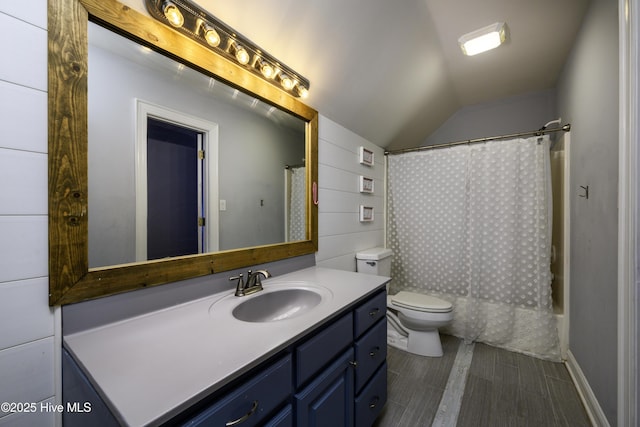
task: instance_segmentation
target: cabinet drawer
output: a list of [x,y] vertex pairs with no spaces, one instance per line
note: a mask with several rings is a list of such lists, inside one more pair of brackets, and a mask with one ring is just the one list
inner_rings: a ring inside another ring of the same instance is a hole
[[277,414],[267,422],[265,423],[264,427],[293,427],[293,412],[291,403],[284,408]]
[[261,421],[285,401],[292,392],[292,368],[291,355],[288,355],[274,364],[257,373],[254,377],[225,396],[184,425],[189,426],[222,425],[243,419],[242,427],[261,425]]
[[296,348],[296,389],[306,382],[319,370],[328,363],[343,350],[352,343],[353,339],[352,313],[349,313],[301,345]]
[[386,343],[387,337],[387,325],[386,318],[382,319],[359,339],[355,344],[355,357],[357,362],[355,371],[356,387],[356,393],[364,386],[371,376],[386,359],[387,351],[387,347]]
[[356,338],[363,334],[368,329],[381,318],[386,317],[386,291],[383,291],[364,303],[355,310],[355,320],[354,329]]
[[355,426],[371,426],[384,407],[387,399],[387,364],[385,362],[372,378],[370,382],[365,387],[355,401]]

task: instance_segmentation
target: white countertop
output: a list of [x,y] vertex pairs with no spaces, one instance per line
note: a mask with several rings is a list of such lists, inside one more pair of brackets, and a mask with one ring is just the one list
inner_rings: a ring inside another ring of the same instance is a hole
[[[325,322],[356,301],[382,287],[390,278],[317,267],[313,267],[262,281],[265,291],[244,297],[235,297],[231,290],[194,301],[64,337],[65,347],[73,356],[120,422],[130,426],[154,425],[166,421],[217,389],[230,382]],[[264,323],[250,323],[237,320],[231,314],[230,307],[241,300],[247,300],[276,287],[287,286],[283,281],[294,285],[306,282],[323,288],[323,301],[317,306],[294,318]]]

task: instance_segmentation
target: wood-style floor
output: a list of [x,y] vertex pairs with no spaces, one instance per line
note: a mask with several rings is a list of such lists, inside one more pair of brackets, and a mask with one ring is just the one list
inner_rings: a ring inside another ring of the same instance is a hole
[[[462,427],[507,426],[511,427],[530,426],[540,427],[571,426],[592,426],[564,365],[538,359],[477,343],[474,347],[473,356],[468,372],[464,391],[460,390],[461,402],[455,426]],[[388,400],[382,414],[375,423],[375,427],[406,427],[431,426],[438,410],[461,341],[456,337],[441,335],[444,354],[441,358],[431,358],[414,355],[388,347]]]

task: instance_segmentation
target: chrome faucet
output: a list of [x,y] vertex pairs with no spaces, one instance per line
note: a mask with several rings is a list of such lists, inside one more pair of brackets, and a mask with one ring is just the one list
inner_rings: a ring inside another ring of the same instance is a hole
[[247,274],[247,280],[245,284],[242,274],[230,278],[229,281],[237,280],[235,295],[237,297],[250,295],[256,292],[263,290],[261,281],[261,277],[267,278],[271,277],[271,273],[266,270],[259,270],[255,272],[249,270]]

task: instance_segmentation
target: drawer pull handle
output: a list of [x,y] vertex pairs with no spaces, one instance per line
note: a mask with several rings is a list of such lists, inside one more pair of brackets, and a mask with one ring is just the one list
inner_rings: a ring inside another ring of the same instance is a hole
[[379,401],[379,397],[377,395],[371,402],[369,406],[370,409],[374,409],[377,405]]
[[225,426],[230,427],[238,425],[244,422],[250,417],[254,414],[257,409],[259,404],[257,400],[254,400],[252,406],[248,413],[237,419],[232,421],[227,422]]
[[369,354],[370,357],[374,358],[377,354],[377,352],[381,349],[379,348],[381,347],[377,346],[373,348]]
[[371,317],[375,317],[379,312],[380,311],[379,308],[377,308],[373,309],[373,310],[369,312],[369,314]]

